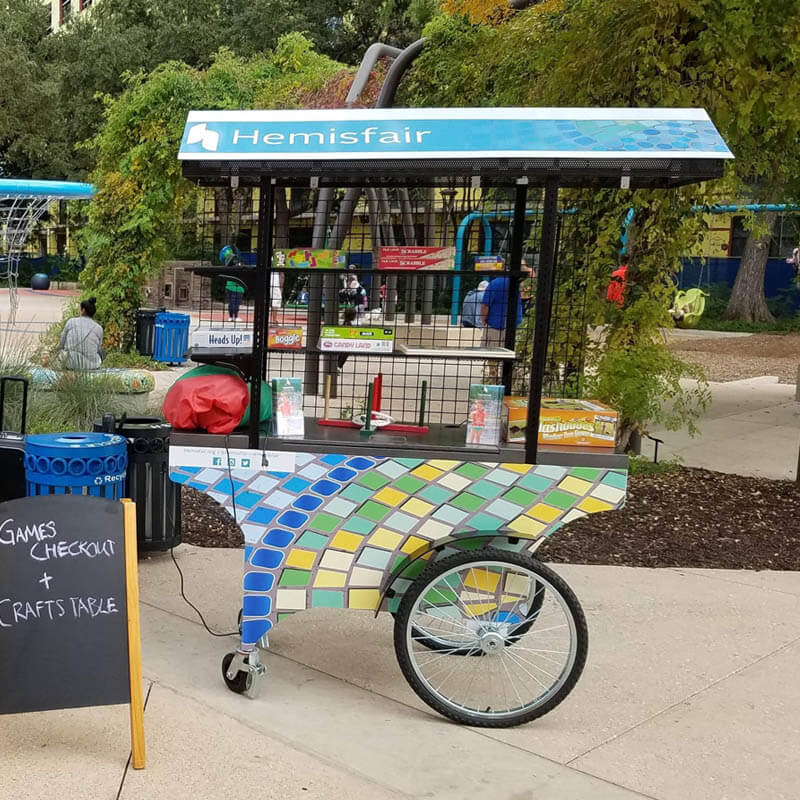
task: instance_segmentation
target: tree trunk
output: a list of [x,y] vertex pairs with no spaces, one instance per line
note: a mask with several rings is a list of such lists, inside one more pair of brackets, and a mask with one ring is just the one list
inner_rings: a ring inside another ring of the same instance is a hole
[[757,215],[757,228],[763,229],[763,224],[767,225],[767,232],[757,236],[753,230],[749,233],[729,302],[723,318],[750,323],[755,322],[772,322],[774,319],[766,304],[764,285],[766,267],[771,239],[777,217],[777,211]]

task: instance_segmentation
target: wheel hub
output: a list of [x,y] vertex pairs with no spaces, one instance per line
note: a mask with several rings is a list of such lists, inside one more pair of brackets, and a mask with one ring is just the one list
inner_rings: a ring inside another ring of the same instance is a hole
[[503,652],[505,641],[504,637],[499,633],[495,631],[487,631],[480,636],[479,641],[479,645],[484,654],[491,655],[498,655]]

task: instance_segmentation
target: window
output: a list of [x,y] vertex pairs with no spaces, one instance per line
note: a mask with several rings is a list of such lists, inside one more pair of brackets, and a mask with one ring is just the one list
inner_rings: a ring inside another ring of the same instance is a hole
[[71,0],[60,0],[60,24],[64,24],[69,18],[71,14],[72,9],[71,4]]
[[92,0],[79,0],[80,8],[80,10],[83,10],[87,8],[92,5]]
[[[797,246],[800,241],[800,214],[786,214],[778,217],[770,246],[769,258],[785,258],[791,256],[793,248]],[[732,219],[732,231],[730,257],[742,257],[749,232],[744,226],[745,216],[737,216]]]

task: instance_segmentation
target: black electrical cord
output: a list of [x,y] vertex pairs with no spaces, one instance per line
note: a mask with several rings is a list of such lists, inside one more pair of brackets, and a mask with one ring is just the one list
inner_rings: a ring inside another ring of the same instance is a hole
[[[218,637],[226,637],[240,634],[239,630],[235,631],[223,633],[213,631],[206,622],[200,610],[187,597],[184,590],[184,575],[174,555],[174,547],[170,547],[170,554],[180,577],[180,593],[182,598],[197,615],[206,631],[213,636]],[[235,495],[229,448],[229,435],[226,435],[225,442],[225,448],[229,481],[231,486],[231,495],[234,520],[238,526],[238,516],[235,499]]]

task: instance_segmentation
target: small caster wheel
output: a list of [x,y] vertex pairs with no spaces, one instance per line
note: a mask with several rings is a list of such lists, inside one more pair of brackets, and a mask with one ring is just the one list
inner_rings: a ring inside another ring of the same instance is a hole
[[240,694],[248,693],[252,688],[254,672],[248,671],[238,671],[234,679],[228,678],[227,671],[236,654],[228,653],[223,657],[222,664],[222,671],[223,677],[228,688],[235,693]]

